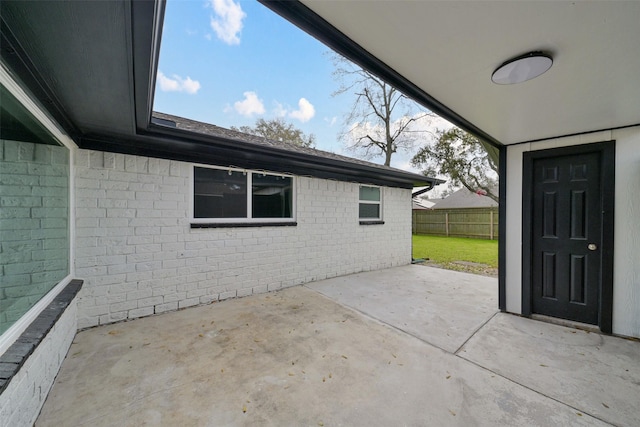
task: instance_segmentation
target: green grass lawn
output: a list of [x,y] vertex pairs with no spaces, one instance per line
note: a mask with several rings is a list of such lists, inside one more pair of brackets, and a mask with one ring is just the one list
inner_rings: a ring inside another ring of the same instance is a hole
[[495,240],[489,240],[477,239],[419,235],[413,235],[413,258],[418,258],[429,259],[438,263],[450,263],[456,261],[465,261],[488,265],[494,268],[498,267],[498,242]]

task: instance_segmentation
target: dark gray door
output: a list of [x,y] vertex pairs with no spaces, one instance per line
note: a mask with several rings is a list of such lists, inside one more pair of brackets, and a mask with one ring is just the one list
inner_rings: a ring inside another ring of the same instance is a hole
[[601,272],[602,221],[601,192],[601,152],[588,153],[537,159],[533,159],[533,190],[531,219],[532,231],[531,312],[596,325],[599,319],[599,295]]

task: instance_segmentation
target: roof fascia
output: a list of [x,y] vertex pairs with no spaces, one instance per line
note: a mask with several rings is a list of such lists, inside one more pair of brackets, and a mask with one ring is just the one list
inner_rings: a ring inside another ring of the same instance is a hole
[[240,139],[234,139],[202,134],[177,128],[168,127],[151,123],[147,135],[163,138],[169,137],[179,139],[186,142],[194,140],[208,145],[215,144],[216,147],[223,147],[244,152],[251,151],[282,160],[296,161],[305,163],[308,171],[321,165],[338,166],[339,170],[344,172],[349,169],[356,170],[371,176],[383,175],[406,182],[416,182],[415,186],[436,185],[446,181],[400,170],[389,169],[337,159],[333,159],[310,154],[295,152],[280,148],[256,145],[247,143]]
[[157,71],[166,3],[165,0],[131,2],[131,14],[132,72],[134,84],[136,123],[137,130],[146,130],[151,122]]
[[180,161],[288,173],[298,175],[404,188],[412,188],[416,186],[431,186],[437,184],[440,180],[406,172],[382,170],[373,167],[282,150],[276,150],[265,147],[249,146],[238,141],[220,141],[207,135],[201,136],[182,131],[185,137],[178,137],[173,132],[141,135],[133,137],[118,135],[83,135],[79,142],[80,148],[161,158]]
[[431,187],[424,188],[415,192],[412,193],[412,198],[418,197],[419,196],[429,191],[433,188],[433,186],[429,186]]
[[283,0],[259,0],[262,4],[308,33],[326,45],[358,65],[376,75],[431,111],[496,148],[502,146],[500,142],[440,102],[373,55],[299,1]]

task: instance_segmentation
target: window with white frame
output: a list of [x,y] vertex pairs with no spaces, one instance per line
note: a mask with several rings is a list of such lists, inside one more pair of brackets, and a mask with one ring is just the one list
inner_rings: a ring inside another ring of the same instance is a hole
[[380,187],[362,185],[359,189],[359,219],[362,221],[377,221],[382,220],[382,196]]
[[294,220],[294,177],[284,175],[264,172],[200,166],[193,166],[193,222],[288,222]]

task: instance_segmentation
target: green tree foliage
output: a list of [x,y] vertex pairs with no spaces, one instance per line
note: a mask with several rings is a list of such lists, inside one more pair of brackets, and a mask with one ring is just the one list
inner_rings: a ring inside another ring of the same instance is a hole
[[340,85],[339,89],[334,92],[334,96],[345,94],[354,96],[354,100],[350,111],[344,120],[345,127],[340,137],[349,149],[362,158],[369,159],[379,156],[383,156],[385,160],[383,164],[389,167],[392,155],[400,149],[412,149],[421,132],[415,130],[416,122],[428,116],[433,117],[431,113],[421,111],[416,103],[378,77],[352,63],[340,55],[334,54],[332,58],[334,65],[333,77]]
[[495,157],[489,154],[480,140],[468,133],[458,128],[452,128],[446,131],[440,130],[436,132],[436,140],[423,146],[412,158],[412,164],[416,167],[421,167],[425,175],[432,176],[443,175],[449,177],[449,186],[463,186],[473,193],[483,189],[487,196],[498,202],[497,185],[498,166]]
[[254,126],[249,126],[231,127],[231,129],[237,131],[263,137],[271,140],[291,143],[305,147],[314,147],[316,138],[313,133],[307,135],[301,130],[296,128],[290,123],[286,122],[280,118],[268,120],[259,117]]

